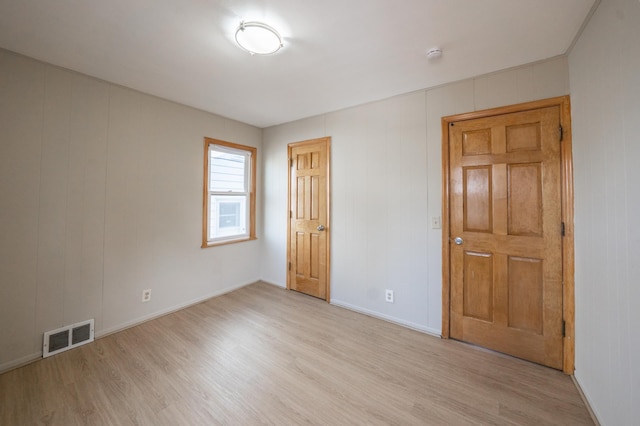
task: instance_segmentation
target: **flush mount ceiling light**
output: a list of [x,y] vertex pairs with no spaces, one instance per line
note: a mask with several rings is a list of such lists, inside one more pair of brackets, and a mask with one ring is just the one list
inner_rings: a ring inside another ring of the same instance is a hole
[[246,22],[242,21],[236,31],[235,36],[236,41],[241,48],[247,51],[251,54],[266,55],[273,54],[283,47],[283,43],[282,38],[276,30],[268,25],[257,21]]

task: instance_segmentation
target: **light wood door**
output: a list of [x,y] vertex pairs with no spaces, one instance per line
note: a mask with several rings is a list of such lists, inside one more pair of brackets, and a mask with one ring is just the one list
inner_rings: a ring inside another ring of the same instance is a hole
[[329,237],[330,233],[329,218],[329,161],[330,138],[323,138],[289,145],[290,172],[289,177],[289,255],[288,288],[297,291],[329,301]]
[[560,107],[554,106],[535,110],[449,123],[450,217],[450,336],[558,369],[563,368],[563,299]]

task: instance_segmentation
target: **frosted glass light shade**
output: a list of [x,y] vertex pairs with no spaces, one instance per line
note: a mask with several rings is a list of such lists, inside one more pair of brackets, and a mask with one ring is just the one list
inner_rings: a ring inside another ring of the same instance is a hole
[[272,54],[278,51],[283,45],[282,38],[276,30],[266,24],[257,21],[249,22],[242,21],[236,31],[235,37],[236,41],[241,48],[252,54],[265,55]]

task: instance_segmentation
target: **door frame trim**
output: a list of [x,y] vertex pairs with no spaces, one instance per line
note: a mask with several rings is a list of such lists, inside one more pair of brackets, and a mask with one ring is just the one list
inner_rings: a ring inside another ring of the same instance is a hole
[[286,286],[287,290],[291,290],[291,281],[290,270],[288,266],[291,261],[291,227],[290,216],[292,211],[291,206],[291,188],[292,166],[292,148],[313,144],[324,141],[326,144],[326,196],[327,216],[326,227],[328,231],[326,234],[326,293],[325,301],[330,303],[330,288],[331,290],[330,280],[331,228],[331,176],[330,172],[331,168],[331,137],[320,137],[322,138],[311,139],[287,144],[288,189],[287,194],[287,250],[286,257],[287,261],[286,270]]
[[574,195],[570,95],[541,100],[443,117],[441,121],[442,141],[442,337],[448,340],[450,333],[450,293],[451,289],[450,274],[450,232],[449,207],[450,193],[449,182],[450,178],[449,159],[449,123],[454,122],[482,118],[555,106],[560,106],[560,122],[563,129],[563,138],[561,142],[561,216],[565,226],[565,234],[562,240],[563,298],[563,319],[565,323],[565,335],[563,339],[563,371],[567,374],[573,374],[575,361],[575,306],[574,243]]

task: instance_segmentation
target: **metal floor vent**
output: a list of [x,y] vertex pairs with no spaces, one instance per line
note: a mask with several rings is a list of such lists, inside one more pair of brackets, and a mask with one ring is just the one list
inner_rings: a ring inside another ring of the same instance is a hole
[[50,331],[44,333],[43,352],[43,358],[53,355],[84,344],[89,343],[94,341],[94,318],[89,320],[77,323]]

